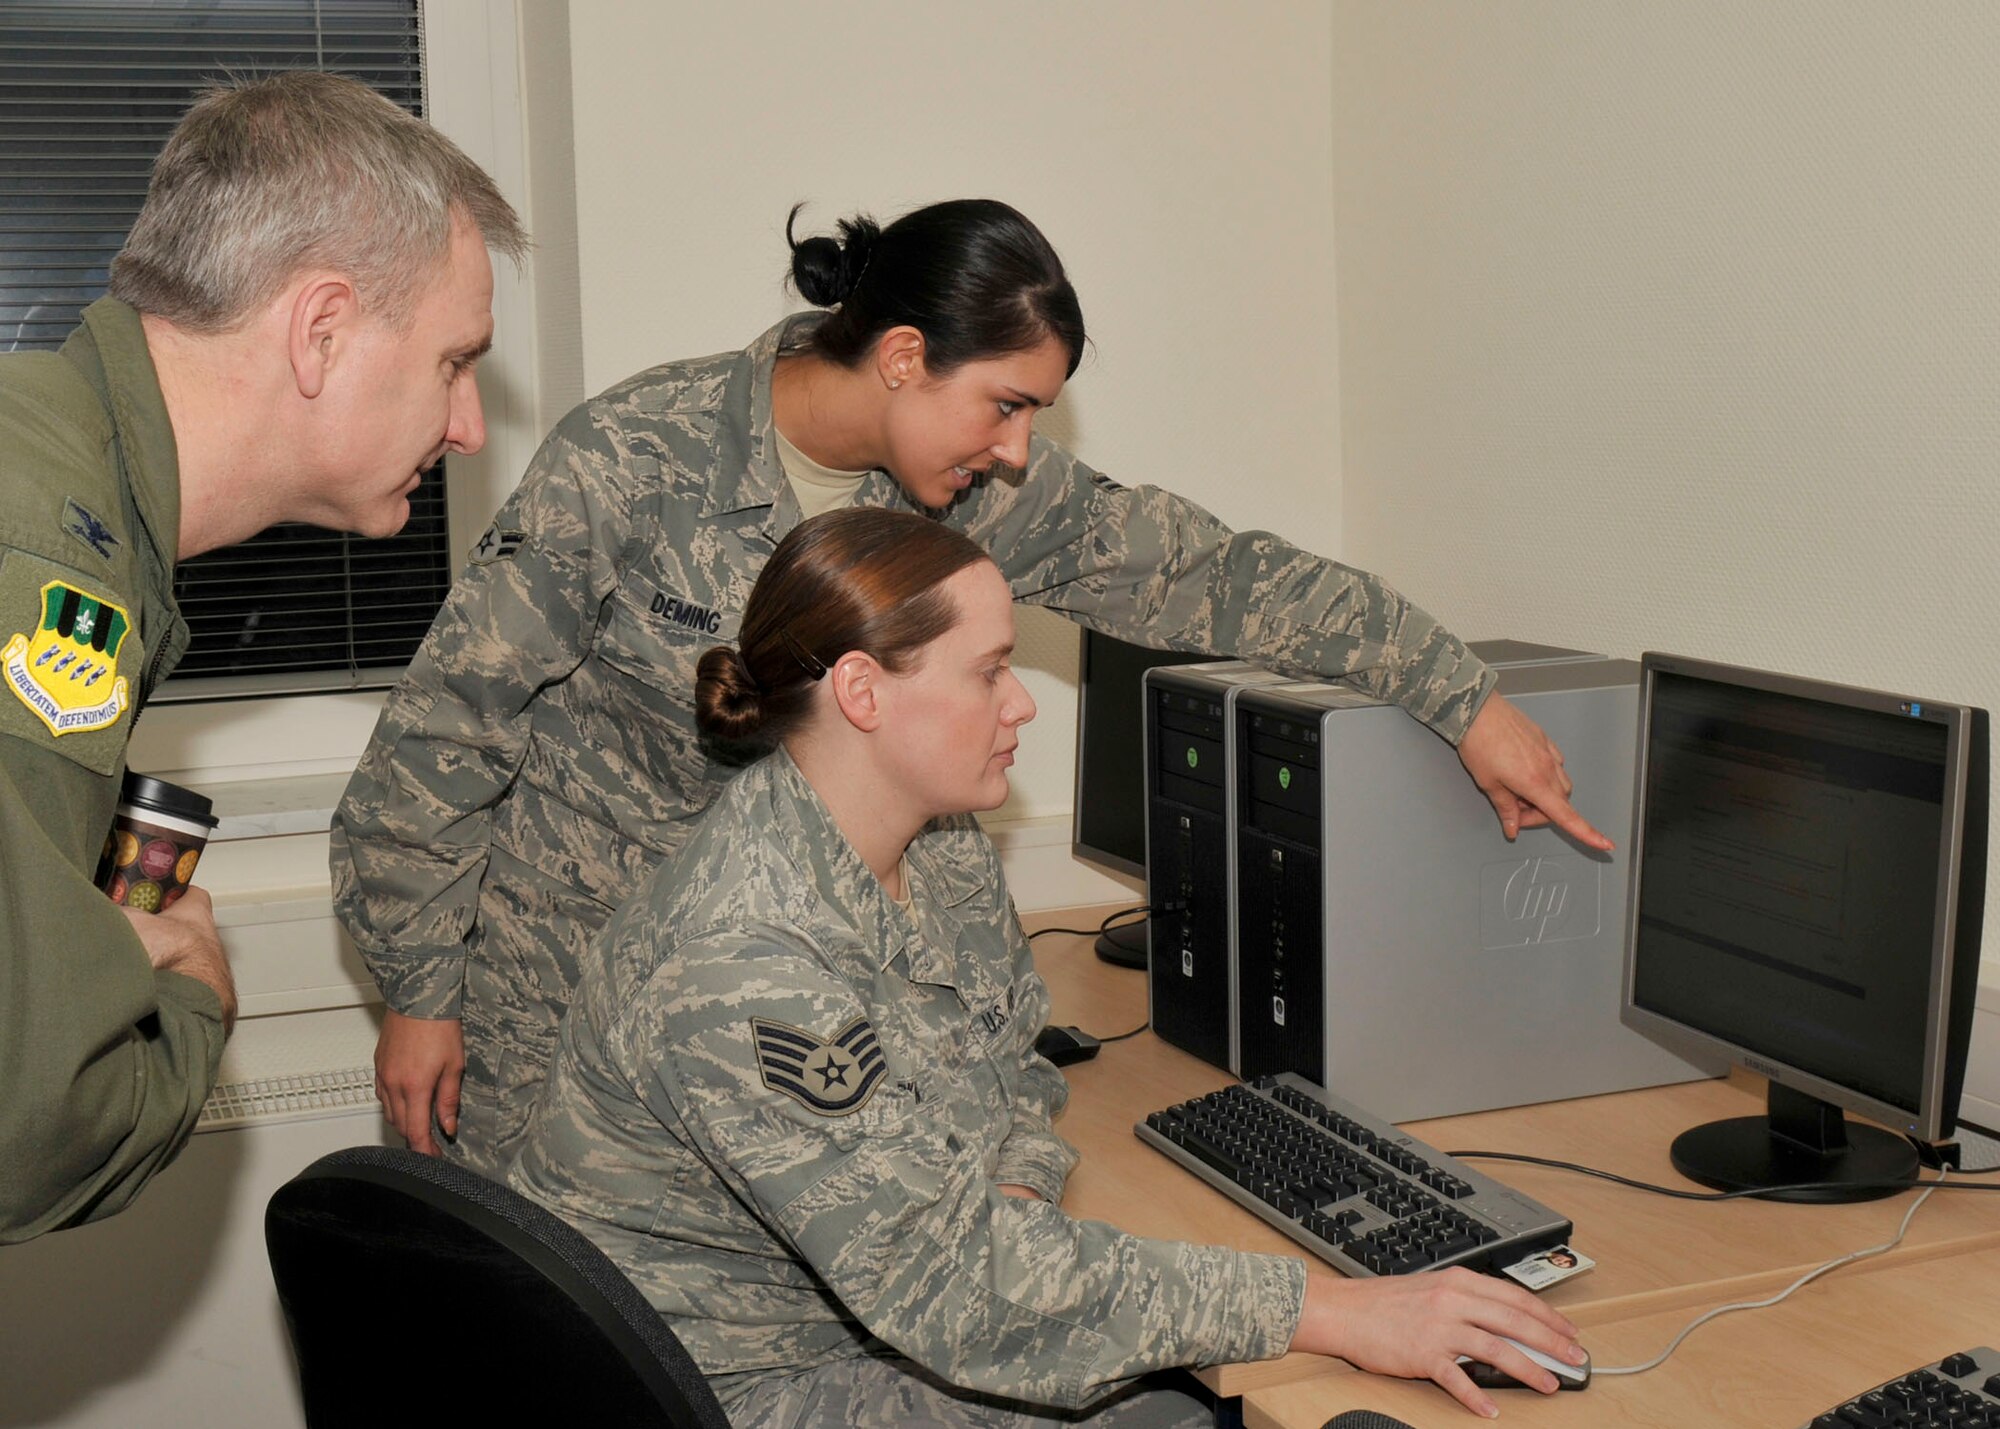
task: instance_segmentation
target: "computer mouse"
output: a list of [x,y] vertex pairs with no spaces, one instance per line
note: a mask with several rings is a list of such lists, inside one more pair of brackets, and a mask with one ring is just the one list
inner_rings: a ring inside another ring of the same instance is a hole
[[1100,1045],[1099,1040],[1072,1026],[1049,1025],[1043,1028],[1036,1036],[1035,1050],[1054,1065],[1059,1067],[1091,1059],[1097,1055]]
[[[1499,1337],[1556,1376],[1559,1390],[1581,1390],[1589,1384],[1591,1368],[1588,1356],[1582,1366],[1572,1365],[1506,1336]],[[1530,1388],[1519,1380],[1487,1363],[1460,1356],[1459,1361],[1474,1384],[1486,1389]]]

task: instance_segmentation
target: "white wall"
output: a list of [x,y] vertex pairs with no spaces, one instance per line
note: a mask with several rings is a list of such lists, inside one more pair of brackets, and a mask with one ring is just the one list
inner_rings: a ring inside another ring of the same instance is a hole
[[1993,82],[2000,8],[1678,0],[1674,5],[1341,0],[1336,6],[1334,82],[1345,486],[1349,549],[1361,563],[1388,570],[1463,634],[1535,637],[1629,656],[1652,647],[1999,707],[2000,564],[2000,94]]
[[[1276,527],[1311,547],[1334,549],[1340,537],[1331,273],[1330,19],[1326,5],[1257,0],[1225,7],[1185,0],[1125,0],[1087,5],[1031,0],[998,7],[899,0],[721,5],[674,0],[576,0],[570,26],[584,375],[593,392],[648,364],[742,346],[798,303],[783,291],[785,212],[804,198],[809,232],[859,209],[885,220],[928,201],[969,195],[1004,198],[1035,219],[1065,257],[1096,347],[1042,428],[1127,483],[1153,479],[1188,494],[1239,527]],[[1042,716],[1029,728],[1007,815],[1063,813],[1070,803],[1074,636],[1068,623],[1046,616],[1021,631]]]

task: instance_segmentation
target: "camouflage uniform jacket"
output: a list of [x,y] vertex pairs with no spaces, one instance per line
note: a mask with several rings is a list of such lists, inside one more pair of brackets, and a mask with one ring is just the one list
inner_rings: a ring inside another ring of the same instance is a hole
[[[1055,1204],[1076,1154],[1050,1127],[1067,1096],[1063,1078],[1032,1049],[1050,1006],[1005,889],[997,853],[970,817],[935,822],[909,846],[913,914],[891,902],[788,756],[780,750],[731,784],[680,855],[662,868],[596,939],[511,1181],[592,1237],[647,1296],[728,1402],[757,1380],[891,1347],[957,1386],[1069,1408],[1155,1367],[1265,1358],[1286,1350],[1303,1305],[1302,1261],[1140,1238],[1066,1216]],[[1003,1196],[999,1183],[1025,1184],[1047,1202]]]
[[[472,558],[383,714],[334,820],[332,862],[336,908],[391,1008],[415,1017],[466,1017],[467,1103],[460,1143],[504,1145],[518,1130],[547,1058],[584,944],[662,856],[672,853],[733,771],[705,751],[692,718],[696,661],[708,646],[734,639],[750,589],[777,542],[801,520],[772,439],[771,378],[776,356],[803,343],[814,314],[782,322],[745,351],[651,368],[575,409],[553,431]],[[1020,598],[1134,643],[1245,656],[1288,672],[1345,675],[1457,742],[1496,677],[1435,621],[1373,577],[1306,553],[1267,533],[1233,533],[1200,508],[1156,487],[1124,489],[1038,436],[1024,470],[984,479],[940,515],[990,552]],[[916,510],[887,472],[863,480],[856,504]],[[505,1112],[480,1107],[496,1077]]]
[[0,695],[0,1243],[119,1212],[185,1143],[217,1071],[224,1039],[219,1001],[206,985],[180,974],[155,972],[125,916],[91,883],[113,816],[136,710],[185,649],[188,633],[171,593],[180,497],[174,436],[137,313],[108,298],[92,305],[60,353],[0,356],[0,641],[6,688]]

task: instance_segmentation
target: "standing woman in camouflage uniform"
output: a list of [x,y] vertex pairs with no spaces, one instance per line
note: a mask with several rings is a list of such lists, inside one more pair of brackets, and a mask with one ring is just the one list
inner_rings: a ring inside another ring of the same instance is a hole
[[377,1053],[377,1088],[391,1122],[420,1150],[435,1150],[434,1121],[475,1167],[497,1172],[518,1136],[546,1066],[586,941],[658,861],[678,848],[731,771],[700,740],[692,709],[696,658],[714,639],[734,639],[753,583],[778,541],[810,513],[842,505],[921,511],[967,535],[996,562],[1014,595],[1131,642],[1247,657],[1292,674],[1346,677],[1449,739],[1509,830],[1552,820],[1595,848],[1610,845],[1571,808],[1559,754],[1538,728],[1494,692],[1495,675],[1457,639],[1375,577],[1309,554],[1268,533],[1233,533],[1203,510],[1155,486],[1122,487],[1030,430],[1076,368],[1086,338],[1079,303],[1053,249],[1026,218],[998,202],[966,199],[918,209],[882,230],[865,218],[793,245],[792,277],[807,300],[832,311],[788,317],[745,350],[648,369],[580,407],[559,423],[482,541],[382,716],[333,823],[335,904],[390,1008]]
[[1495,1362],[1551,1391],[1554,1379],[1496,1337],[1511,1334],[1551,1354],[1571,1352],[1574,1326],[1516,1286],[1465,1271],[1358,1283],[1308,1272],[1303,1260],[1138,1238],[1057,1208],[1076,1154],[1052,1129],[1067,1086],[1032,1046],[1050,1005],[1007,894],[998,854],[969,813],[1003,803],[1019,728],[1036,710],[1009,665],[1015,628],[1007,581],[966,537],[916,514],[854,509],[809,520],[781,543],[750,598],[736,649],[716,646],[701,659],[696,709],[705,734],[779,748],[738,776],[584,954],[582,980],[510,1180],[593,1238],[661,1311],[740,1426],[1056,1425],[1153,1426],[1202,1424],[1203,1407],[1175,1390],[1141,1389],[1098,1403],[1151,1370],[1308,1352],[1342,1355],[1367,1369],[1438,1380],[1473,1409],[1492,1408],[1454,1361],[1459,1353]]

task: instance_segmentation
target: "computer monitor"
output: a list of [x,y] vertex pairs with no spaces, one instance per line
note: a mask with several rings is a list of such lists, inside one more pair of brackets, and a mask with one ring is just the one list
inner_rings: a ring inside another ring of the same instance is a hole
[[[1890,1194],[1919,1164],[1911,1140],[1938,1141],[1955,1128],[1976,993],[1986,867],[1988,722],[1985,710],[1650,653],[1642,661],[1634,846],[1631,852],[1623,1016],[1627,1024],[1691,1055],[1721,1056],[1768,1079],[1768,1115],[1714,1122],[1683,1132],[1671,1148],[1675,1169],[1703,1184],[1733,1190],[1812,1183],[1822,1189],[1782,1193],[1783,1200],[1850,1200]],[[1846,1121],[1842,1108],[1895,1130]]]
[[[1220,657],[1144,648],[1083,628],[1080,657],[1072,850],[1078,859],[1138,878],[1145,875],[1146,819],[1143,680],[1146,670],[1160,665],[1202,662]],[[1118,927],[1097,940],[1098,956],[1124,966],[1145,967],[1148,931],[1144,919]]]

